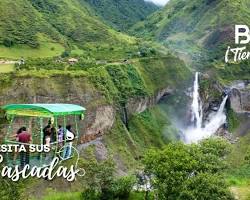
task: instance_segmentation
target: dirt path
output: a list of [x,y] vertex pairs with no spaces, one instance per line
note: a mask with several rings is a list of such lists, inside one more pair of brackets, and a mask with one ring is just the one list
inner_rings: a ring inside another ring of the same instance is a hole
[[0,65],[14,64],[19,62],[18,61],[8,60],[0,60]]

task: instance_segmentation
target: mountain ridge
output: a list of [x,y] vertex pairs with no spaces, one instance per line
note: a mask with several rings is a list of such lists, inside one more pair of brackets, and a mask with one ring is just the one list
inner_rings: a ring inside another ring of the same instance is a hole
[[[115,28],[115,29],[125,31],[137,22],[140,21],[144,20],[146,17],[154,12],[160,8],[158,6],[151,2],[147,2],[143,0],[129,0],[125,1],[119,0],[84,0],[94,9],[98,16],[102,17],[104,20],[106,22]],[[83,2],[83,0],[80,1]]]
[[194,70],[207,71],[213,75],[218,75],[224,79],[226,84],[227,80],[243,79],[247,78],[248,68],[248,61],[237,63],[226,64],[224,60],[226,50],[228,46],[235,46],[234,35],[234,26],[237,24],[250,24],[250,14],[249,10],[250,6],[250,2],[245,0],[240,1],[218,0],[196,0],[192,1],[178,0],[170,0],[164,8],[154,13],[143,22],[140,22],[133,26],[131,30],[136,36],[158,41],[179,54],[188,64],[191,64]]
[[136,39],[113,29],[109,25],[105,24],[101,18],[95,15],[92,8],[85,1],[75,0],[24,0],[16,1],[2,0],[0,3],[0,50],[4,53],[0,57],[8,57],[9,55],[18,53],[24,49],[30,48],[27,52],[33,54],[32,49],[36,50],[42,48],[42,53],[38,50],[38,56],[47,50],[48,53],[44,56],[52,56],[59,55],[65,51],[75,50],[77,52],[88,55],[90,52],[103,49],[108,52],[111,47],[119,50],[123,47],[125,52],[137,45],[136,44]]

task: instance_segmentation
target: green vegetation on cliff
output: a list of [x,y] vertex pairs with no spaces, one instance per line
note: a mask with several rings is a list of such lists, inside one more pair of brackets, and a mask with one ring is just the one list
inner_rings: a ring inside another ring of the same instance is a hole
[[143,20],[149,15],[158,9],[158,7],[154,4],[150,2],[146,2],[143,0],[130,0],[124,1],[118,0],[86,0],[96,12],[99,16],[101,16],[104,20],[115,28],[126,32],[129,28],[137,22]]
[[246,0],[240,1],[218,0],[195,0],[191,1],[179,0],[171,0],[163,9],[155,13],[143,22],[139,23],[132,28],[138,35],[142,35],[151,38],[155,38],[164,42],[166,42],[171,46],[172,43],[175,47],[180,49],[185,46],[181,44],[188,44],[190,47],[195,45],[199,47],[217,47],[224,43],[230,43],[234,39],[233,34],[235,24],[246,24],[250,21],[250,17],[247,15],[249,6],[249,2]]
[[217,76],[217,79],[225,81],[229,81],[237,79],[245,79],[249,78],[249,66],[248,62],[235,63],[225,64],[224,59],[225,54],[228,44],[232,47],[235,46],[234,41],[234,26],[237,24],[244,24],[248,25],[250,21],[249,13],[250,3],[246,0],[239,1],[219,0],[195,0],[191,1],[179,0],[171,0],[163,9],[156,12],[147,18],[144,22],[140,22],[133,27],[131,31],[136,35],[150,39],[155,39],[163,43],[167,46],[181,55],[184,60],[193,61],[192,65],[200,70],[204,71],[208,70],[213,76]]
[[78,68],[70,70],[66,70],[64,65],[60,63],[55,63],[47,66],[43,64],[43,60],[33,68],[30,64],[21,66],[23,67],[11,75],[6,75],[5,77],[36,77],[44,78],[60,76],[81,78],[84,77],[104,96],[108,102],[115,102],[121,104],[126,103],[129,98],[149,96],[155,95],[160,90],[167,88],[169,89],[179,87],[182,83],[187,81],[191,76],[191,72],[186,67],[184,63],[179,59],[170,55],[166,56],[157,58],[144,58],[131,60],[131,63],[117,63],[101,65],[96,66],[85,69]]
[[[128,120],[129,131],[120,119],[121,109],[130,100],[153,98],[159,91],[167,88],[171,90],[177,88],[184,82],[190,78],[191,74],[182,61],[175,57],[168,55],[168,56],[156,58],[147,58],[135,59],[130,63],[126,63],[108,64],[89,68],[85,70],[83,69],[68,70],[62,69],[22,69],[14,73],[6,74],[0,78],[1,86],[0,94],[5,97],[4,102],[8,98],[9,101],[18,102],[33,102],[33,97],[49,99],[50,98],[60,102],[72,96],[71,103],[78,102],[84,103],[91,116],[93,110],[104,105],[111,105],[118,111],[116,115],[116,121],[111,131],[104,136],[104,141],[110,151],[120,156],[122,161],[128,170],[132,169],[138,165],[137,158],[143,155],[148,146],[162,147],[166,142],[176,138],[174,134],[177,133],[171,125],[170,120],[166,114],[156,107],[150,109],[141,114],[137,114]],[[17,84],[19,86],[17,90],[13,90]],[[15,95],[21,96],[16,100]]]
[[[124,47],[124,51],[130,49],[135,43],[135,39],[115,31],[103,23],[99,18],[94,15],[85,3],[82,3],[77,0],[59,0],[55,1],[49,0],[44,1],[36,0],[28,0],[12,1],[4,0],[0,2],[0,48],[1,50],[0,57],[13,58],[17,58],[18,56],[29,57],[49,57],[59,55],[66,49],[68,51],[75,50],[75,52],[88,54],[95,49],[103,49],[110,50],[111,47],[116,48],[120,48]],[[33,53],[31,49],[35,50]]]

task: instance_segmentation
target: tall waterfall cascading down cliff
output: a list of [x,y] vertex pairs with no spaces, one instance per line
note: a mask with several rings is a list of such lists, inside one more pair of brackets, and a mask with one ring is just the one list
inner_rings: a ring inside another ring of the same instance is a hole
[[226,115],[224,111],[224,110],[228,96],[225,96],[217,112],[209,115],[209,119],[203,124],[202,102],[199,95],[199,74],[200,73],[196,72],[195,77],[193,89],[193,101],[191,107],[192,114],[192,118],[191,121],[194,122],[191,126],[184,130],[183,129],[184,135],[184,140],[186,143],[190,143],[197,142],[201,140],[209,137],[216,133],[216,132],[222,125],[226,123]]
[[197,72],[196,71],[195,78],[193,89],[193,99],[191,109],[192,107],[192,117],[191,121],[194,122],[195,122],[196,128],[201,128],[202,126],[202,119],[203,115],[202,110],[202,103],[199,94],[199,73]]

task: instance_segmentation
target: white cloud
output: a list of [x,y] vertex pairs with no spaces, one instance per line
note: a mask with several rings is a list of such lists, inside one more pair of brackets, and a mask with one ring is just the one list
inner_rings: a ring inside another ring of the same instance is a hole
[[166,4],[169,0],[146,0],[144,1],[149,1],[153,2],[158,5],[161,5],[162,6]]

